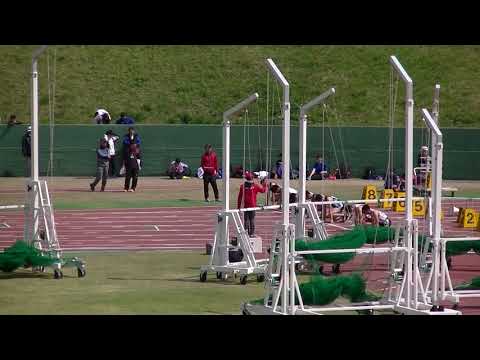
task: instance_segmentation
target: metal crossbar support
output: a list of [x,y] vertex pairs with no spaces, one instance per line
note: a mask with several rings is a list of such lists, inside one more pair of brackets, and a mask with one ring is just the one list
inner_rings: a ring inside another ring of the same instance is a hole
[[305,237],[305,209],[301,205],[305,203],[306,185],[306,177],[307,173],[306,162],[307,136],[307,130],[308,112],[314,107],[323,103],[331,96],[335,94],[335,89],[332,87],[300,108],[299,127],[299,182],[300,182],[298,199],[299,205],[296,217],[296,238],[301,238]]

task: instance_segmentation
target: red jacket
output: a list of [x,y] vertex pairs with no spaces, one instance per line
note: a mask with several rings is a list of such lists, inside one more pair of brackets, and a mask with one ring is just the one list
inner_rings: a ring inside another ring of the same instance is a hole
[[203,154],[201,158],[201,166],[206,174],[215,175],[218,171],[217,158],[216,153],[212,151],[210,154],[206,153]]
[[[251,187],[244,190],[244,184],[241,185],[238,196],[237,207],[239,210],[242,206],[242,199],[244,200],[243,208],[251,208],[257,206],[257,193],[264,193],[267,189],[266,183],[262,186],[258,184],[253,183]],[[243,199],[243,195],[245,192],[245,198]]]

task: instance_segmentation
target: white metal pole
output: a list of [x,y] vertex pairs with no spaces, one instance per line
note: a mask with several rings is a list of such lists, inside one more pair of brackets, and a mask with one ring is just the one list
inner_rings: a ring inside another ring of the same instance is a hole
[[[31,154],[31,168],[30,181],[39,181],[39,142],[38,109],[38,78],[37,59],[45,50],[48,46],[42,46],[33,53],[32,60],[32,75],[31,120],[32,133]],[[33,227],[32,232],[29,236],[30,238],[25,240],[32,241],[37,240],[38,230],[39,198],[38,192],[40,189],[36,186],[34,186],[31,191],[34,191],[33,206],[32,212],[33,220]],[[30,195],[28,198],[31,199]]]
[[331,95],[335,94],[335,88],[331,88],[301,107],[299,121],[299,192],[300,192],[298,200],[299,206],[297,209],[296,226],[295,230],[296,232],[296,238],[303,238],[305,235],[305,209],[301,205],[305,204],[306,180],[307,172],[306,157],[307,135],[307,126],[308,120],[307,113],[313,107],[322,103]]
[[305,208],[300,205],[305,203],[306,199],[305,195],[306,191],[306,163],[307,129],[307,115],[301,109],[299,120],[299,188],[298,203],[299,205],[296,210],[296,219],[295,234],[296,239],[305,238]]
[[223,144],[222,157],[223,179],[223,205],[222,232],[220,239],[219,249],[221,249],[220,254],[220,264],[228,264],[228,247],[229,231],[228,222],[229,218],[226,213],[230,208],[230,188],[229,184],[230,178],[230,121],[227,116],[224,115],[223,124]]
[[405,99],[405,169],[406,211],[406,230],[407,247],[409,251],[407,258],[406,265],[408,270],[406,275],[407,287],[406,306],[410,308],[412,285],[412,246],[412,223],[413,215],[412,211],[413,183],[413,125],[414,119],[413,108],[414,104],[413,95],[413,81],[395,56],[390,56],[390,63],[403,80],[406,88]]
[[258,93],[254,93],[233,107],[223,113],[223,145],[222,156],[223,178],[223,219],[222,234],[219,240],[221,250],[219,262],[223,265],[228,263],[228,246],[229,232],[227,211],[230,210],[230,138],[230,131],[231,123],[229,117],[246,108],[250,104],[258,99]]
[[440,255],[441,249],[441,221],[440,217],[441,211],[441,198],[442,176],[443,147],[442,138],[442,134],[438,127],[434,118],[429,113],[427,109],[422,109],[422,115],[425,122],[431,131],[432,135],[432,192],[433,228],[433,241],[434,245],[433,250],[433,256],[432,269],[433,273],[432,286],[432,302],[434,306],[439,306],[439,286],[438,282],[440,275],[440,269],[441,259]]
[[[292,281],[289,281],[289,253],[294,244],[288,244],[289,218],[289,213],[290,167],[290,114],[289,91],[289,84],[272,59],[267,59],[266,63],[268,67],[277,80],[283,87],[283,109],[282,107],[283,117],[282,146],[283,177],[282,185],[283,189],[282,194],[282,218],[283,238],[282,247],[283,251],[282,264],[282,277],[283,285],[281,291],[281,299],[282,313],[287,314],[288,304],[289,300],[288,295],[288,286],[293,291]],[[291,314],[294,310],[294,303],[291,303]],[[293,272],[294,270],[294,262],[292,261]]]

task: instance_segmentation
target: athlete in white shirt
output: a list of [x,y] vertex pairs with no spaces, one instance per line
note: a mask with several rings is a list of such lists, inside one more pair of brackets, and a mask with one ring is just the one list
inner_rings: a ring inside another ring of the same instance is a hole
[[116,151],[115,150],[115,142],[119,140],[119,136],[115,135],[112,130],[109,130],[105,133],[104,138],[108,144],[108,151],[110,156],[109,161],[109,176],[115,177],[118,176],[117,171],[115,160]]

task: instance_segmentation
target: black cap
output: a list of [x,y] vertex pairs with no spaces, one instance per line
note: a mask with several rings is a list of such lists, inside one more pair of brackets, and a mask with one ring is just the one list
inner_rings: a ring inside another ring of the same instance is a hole
[[106,131],[106,135],[112,135],[113,133],[114,132],[110,129]]
[[175,162],[180,163],[181,161],[181,159],[180,158],[176,158],[175,161]]

